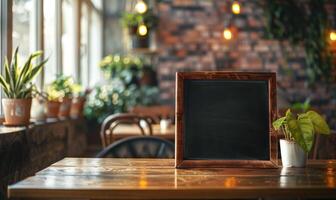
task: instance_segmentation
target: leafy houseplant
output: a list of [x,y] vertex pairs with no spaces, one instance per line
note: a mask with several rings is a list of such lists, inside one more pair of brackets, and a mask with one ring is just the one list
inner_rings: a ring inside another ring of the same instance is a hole
[[42,51],[38,51],[30,55],[22,67],[19,67],[18,58],[18,47],[17,47],[14,54],[10,64],[9,63],[7,58],[5,59],[4,68],[5,74],[4,76],[0,75],[0,84],[6,97],[8,97],[2,100],[4,109],[5,119],[5,125],[28,125],[30,118],[30,111],[32,99],[33,86],[32,81],[41,70],[44,65],[48,60],[45,60],[35,65],[33,63],[34,60],[42,55]]
[[71,76],[57,75],[56,79],[47,86],[48,101],[47,112],[47,116],[51,118],[56,118],[58,117],[63,118],[68,117],[70,113],[70,108],[72,99],[73,83],[74,85],[73,80]]
[[127,55],[108,55],[100,62],[100,67],[104,73],[106,78],[106,84],[101,85],[94,88],[88,97],[84,111],[86,117],[90,120],[99,122],[100,124],[108,115],[120,112],[127,112],[132,107],[136,105],[150,105],[157,104],[157,102],[159,91],[156,84],[147,85],[140,82],[144,74],[144,61],[138,57]]
[[285,116],[280,118],[273,122],[273,126],[275,130],[280,130],[284,133],[285,139],[280,141],[281,154],[283,166],[288,167],[303,167],[305,164],[308,152],[312,149],[314,140],[314,136],[316,133],[329,135],[330,131],[329,127],[323,118],[319,114],[314,111],[309,111],[299,114],[298,114],[296,118],[289,108]]
[[127,85],[131,84],[134,80],[139,74],[140,69],[144,68],[143,67],[143,60],[142,60],[138,57],[126,55],[119,55],[115,54],[117,55],[109,55],[104,58],[100,63],[99,65],[101,69],[104,73],[107,78],[110,79],[119,78],[123,80]]
[[154,13],[152,9],[148,9],[147,11],[143,13],[134,12],[127,12],[123,13],[122,20],[122,24],[126,27],[128,28],[132,40],[132,44],[134,48],[147,48],[149,47],[150,35],[150,31],[154,29],[157,26],[158,22],[158,18]]
[[145,13],[131,12],[124,12],[122,16],[122,24],[126,27],[130,29],[130,33],[132,34],[136,34],[136,31],[139,25],[142,24],[146,26],[149,30],[156,28],[156,27],[158,24],[158,18],[154,13],[152,9],[148,9]]
[[[267,0],[264,9],[265,16],[267,37],[271,39],[276,39],[281,42],[287,40],[294,46],[302,46],[305,52],[305,59],[307,67],[306,71],[309,82],[312,83],[316,81],[322,81],[329,82],[332,78],[332,54],[330,53],[328,48],[329,44],[326,37],[327,33],[330,29],[330,23],[328,23],[328,16],[325,7],[326,0],[322,0],[318,1],[314,0]],[[288,52],[282,52],[285,54]]]

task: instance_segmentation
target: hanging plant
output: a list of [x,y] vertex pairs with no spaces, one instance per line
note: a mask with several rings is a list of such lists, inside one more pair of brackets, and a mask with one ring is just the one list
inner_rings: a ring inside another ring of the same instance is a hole
[[266,0],[265,8],[266,28],[266,36],[270,39],[275,39],[281,41],[288,40],[293,45],[302,45],[306,54],[305,59],[307,67],[306,71],[309,82],[312,83],[316,81],[324,81],[328,82],[332,79],[331,74],[332,66],[331,59],[331,55],[328,51],[327,32],[329,30],[326,10],[324,9],[325,1],[323,0]]

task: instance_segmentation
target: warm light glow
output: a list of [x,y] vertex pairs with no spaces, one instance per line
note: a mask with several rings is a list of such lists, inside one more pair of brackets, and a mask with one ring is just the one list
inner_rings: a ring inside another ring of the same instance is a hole
[[240,12],[240,4],[237,2],[235,2],[233,3],[231,9],[232,7],[232,12],[235,14],[239,14]]
[[336,41],[336,32],[335,31],[331,31],[329,36],[331,41]]
[[148,31],[146,26],[143,24],[142,24],[138,26],[138,30],[137,30],[139,35],[141,36],[145,36],[146,35]]
[[235,177],[231,177],[227,178],[224,182],[224,186],[227,188],[232,188],[237,186],[237,181]]
[[224,28],[223,35],[224,39],[228,40],[232,39],[232,33],[230,29],[226,28],[225,30]]
[[146,12],[147,10],[147,6],[145,2],[141,0],[140,0],[136,3],[135,8],[135,10],[139,13],[141,14]]

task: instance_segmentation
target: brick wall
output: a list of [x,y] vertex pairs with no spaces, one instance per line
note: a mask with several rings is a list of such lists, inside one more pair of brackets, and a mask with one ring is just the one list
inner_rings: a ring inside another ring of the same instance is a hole
[[[240,0],[241,6],[241,14],[237,15],[232,15],[230,8],[232,1],[216,0],[166,0],[160,2],[157,6],[160,17],[158,32],[157,44],[159,48],[157,69],[161,91],[161,98],[165,103],[174,104],[174,99],[175,73],[177,71],[210,70],[233,70],[256,71],[273,71],[277,72],[278,86],[278,101],[280,106],[286,106],[288,102],[299,101],[303,101],[309,96],[312,100],[312,104],[322,108],[328,116],[332,116],[335,109],[335,103],[332,97],[332,93],[326,90],[326,87],[321,84],[316,84],[314,88],[309,88],[306,82],[305,71],[304,49],[300,48],[293,48],[287,43],[280,43],[276,41],[264,39],[264,22],[263,11],[261,1],[251,0]],[[229,17],[232,16],[231,23],[236,29],[233,40],[229,41],[225,41],[222,36],[222,32]]]

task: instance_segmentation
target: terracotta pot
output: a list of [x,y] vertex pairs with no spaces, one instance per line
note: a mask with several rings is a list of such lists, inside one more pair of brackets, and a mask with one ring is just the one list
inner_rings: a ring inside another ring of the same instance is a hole
[[283,167],[305,167],[307,158],[307,154],[296,142],[282,139],[280,139],[280,146],[282,162]]
[[5,120],[4,124],[13,126],[18,125],[28,125],[30,120],[30,111],[31,107],[32,99],[2,99],[2,103],[4,111]]
[[70,113],[72,98],[71,98],[65,97],[67,98],[63,98],[61,103],[58,115],[61,118],[65,118],[69,117]]
[[76,98],[73,98],[70,111],[70,115],[72,118],[76,118],[84,116],[83,115],[83,111],[84,105],[86,100],[85,97],[80,97]]
[[58,101],[47,101],[46,114],[47,118],[58,118],[59,108],[60,110],[60,104],[62,104]]

